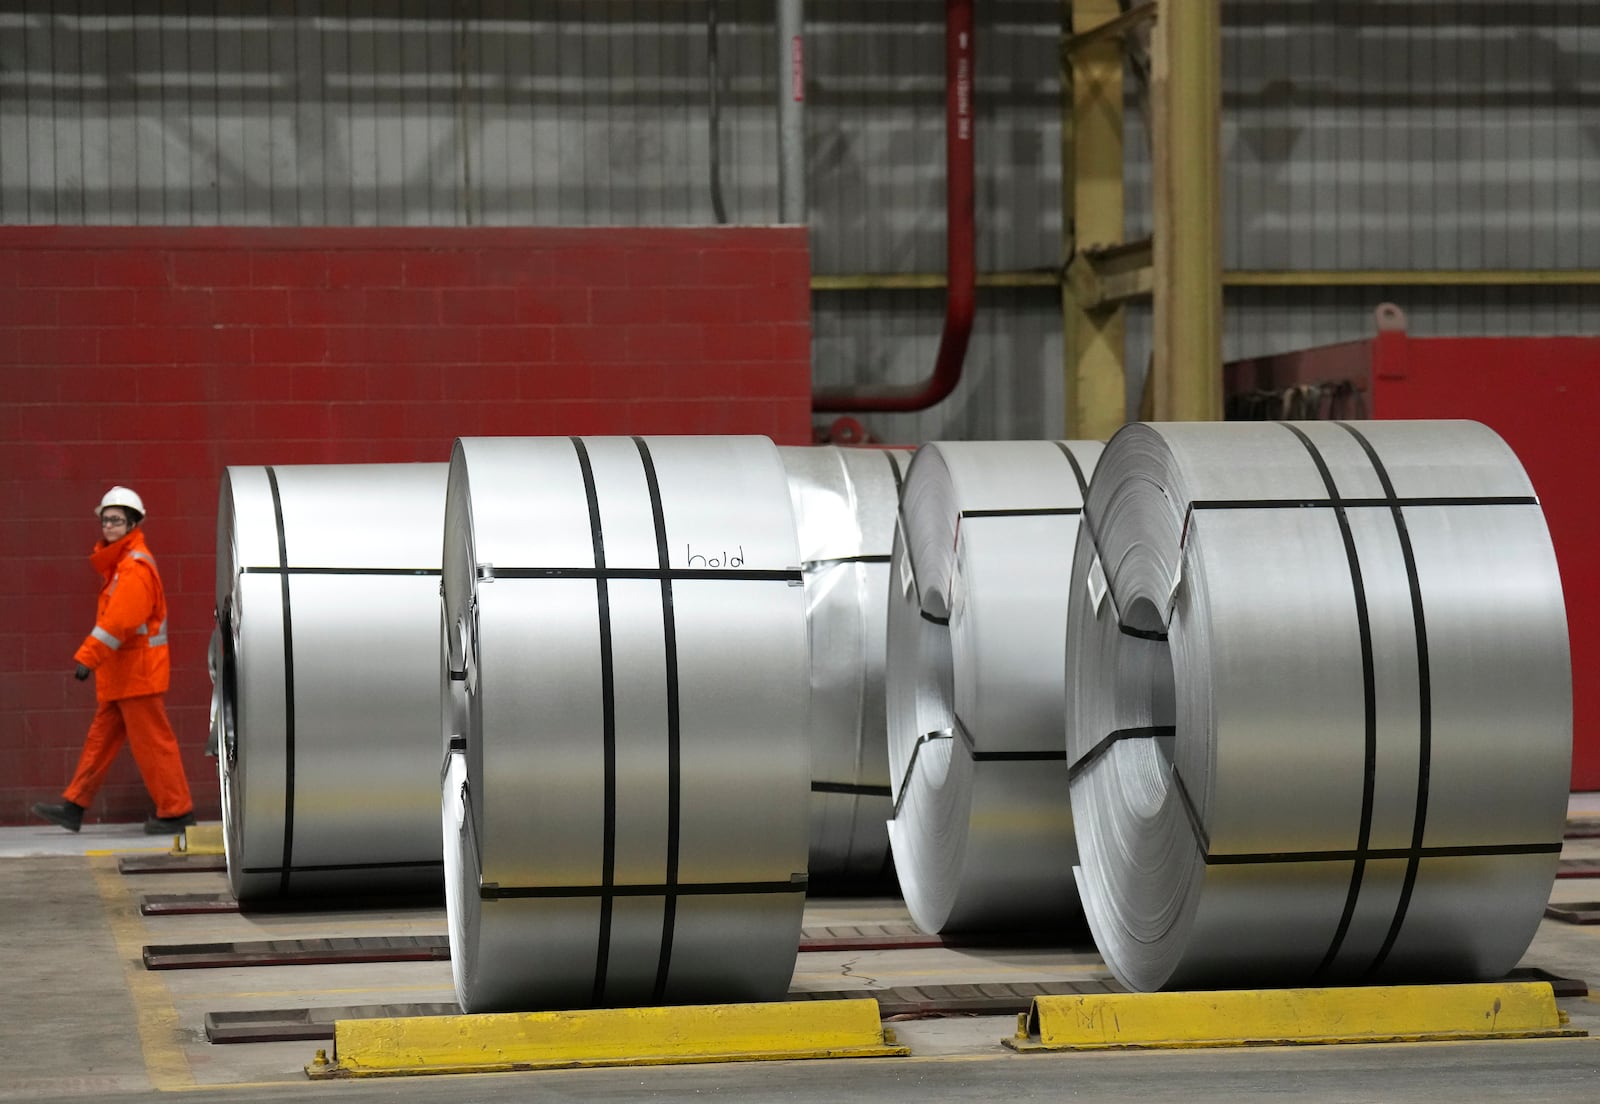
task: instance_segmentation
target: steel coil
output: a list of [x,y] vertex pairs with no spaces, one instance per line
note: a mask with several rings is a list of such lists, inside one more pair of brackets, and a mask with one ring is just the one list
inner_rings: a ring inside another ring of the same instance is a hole
[[228,467],[223,474],[218,513],[213,705],[229,884],[239,899],[441,890],[442,860],[437,829],[439,572],[446,464]]
[[1571,733],[1571,685],[1563,594],[1542,511],[1517,458],[1490,429],[1468,422],[1143,424],[1123,428],[1108,445],[1091,488],[1071,586],[1067,679],[1075,688],[1067,727],[1082,898],[1099,949],[1119,980],[1133,990],[1499,978],[1515,965],[1533,937],[1556,870],[1567,794]]
[[889,832],[899,883],[916,924],[930,932],[1018,927],[1058,929],[1080,921],[1073,877],[1073,834],[1062,733],[1065,723],[1064,648],[1071,562],[1085,487],[1102,447],[1096,442],[933,443],[918,450],[906,478],[892,556],[886,687],[889,767],[897,795]]
[[824,447],[780,448],[797,521],[811,649],[810,743],[812,752],[810,874],[813,880],[874,880],[888,875],[889,850],[886,822],[892,812],[886,745],[883,689],[889,566],[901,483],[910,450]]
[[463,439],[455,445],[448,481],[443,570],[447,756],[443,801],[447,912],[458,999],[468,1011],[762,1000],[782,996],[792,974],[805,892],[809,752],[806,744],[807,640],[799,558],[785,472],[774,446],[764,438]]

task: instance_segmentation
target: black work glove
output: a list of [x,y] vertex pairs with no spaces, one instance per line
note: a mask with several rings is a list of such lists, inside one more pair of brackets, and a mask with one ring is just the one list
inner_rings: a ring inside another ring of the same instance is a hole
[[74,675],[76,680],[81,681],[88,679],[91,673],[91,669],[81,663],[77,665]]

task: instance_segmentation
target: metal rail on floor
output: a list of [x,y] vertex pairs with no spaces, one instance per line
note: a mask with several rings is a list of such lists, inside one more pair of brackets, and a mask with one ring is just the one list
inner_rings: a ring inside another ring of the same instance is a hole
[[1600,838],[1600,817],[1570,817],[1567,822],[1564,833],[1565,839],[1589,839]]
[[306,899],[269,899],[241,904],[231,893],[152,893],[140,896],[139,908],[142,915],[159,916],[226,914],[291,914],[303,916],[318,913],[382,910],[430,910],[436,912],[443,907],[441,896],[434,894],[369,895],[347,897],[322,896]]
[[160,945],[147,945],[143,951],[143,961],[148,970],[163,970],[298,965],[317,965],[449,960],[450,954],[447,936],[391,936]]
[[134,855],[124,856],[118,859],[118,871],[125,875],[172,873],[199,873],[226,872],[227,866],[224,856],[207,854],[167,854]]
[[211,894],[167,894],[145,894],[140,898],[139,909],[141,915],[152,916],[194,915],[238,913],[242,910],[239,903],[231,893]]
[[1600,924],[1600,901],[1583,902],[1553,903],[1547,905],[1545,912],[1546,917],[1569,923],[1581,925]]
[[[144,960],[148,969],[187,969],[432,960],[449,958],[448,938],[443,935],[425,935],[151,945],[144,948]],[[950,947],[1072,947],[1067,941],[1035,935],[979,937],[925,935],[907,925],[854,925],[802,930],[799,952],[887,950]],[[207,902],[195,902],[192,911],[199,912]],[[162,909],[162,902],[150,901],[153,908]]]
[[[1078,982],[1053,982],[905,987],[881,990],[790,992],[787,1001],[857,999],[868,997],[877,999],[883,1019],[907,1019],[948,1015],[1015,1015],[1027,1011],[1035,997],[1047,995],[1082,995],[1125,991],[1110,977]],[[334,1023],[340,1020],[377,1019],[460,1014],[456,1003],[421,1003],[211,1012],[205,1015],[206,1038],[215,1044],[323,1040],[333,1038]]]

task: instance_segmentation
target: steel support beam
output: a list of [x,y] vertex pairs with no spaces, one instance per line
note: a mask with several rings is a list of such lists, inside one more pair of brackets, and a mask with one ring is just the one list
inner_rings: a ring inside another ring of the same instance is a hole
[[1152,87],[1154,215],[1154,356],[1150,386],[1156,420],[1219,420],[1222,416],[1222,291],[1219,141],[1220,136],[1221,26],[1220,0],[1162,0],[1152,39]]
[[[1600,285],[1600,269],[1319,269],[1315,270],[1236,270],[1223,272],[1223,287],[1312,287],[1319,288],[1408,286],[1413,287],[1586,287]],[[1148,239],[1108,249],[1085,251],[1080,267],[1087,266],[1100,283],[1097,301],[1149,299],[1154,280],[1150,264],[1150,243]],[[875,290],[941,290],[947,286],[946,274],[931,272],[817,274],[811,277],[810,289],[819,292],[849,292]],[[977,286],[984,288],[1056,288],[1075,277],[1071,263],[1065,273],[1054,269],[1003,270],[977,274]],[[1141,265],[1129,268],[1128,253],[1140,249]]]
[[1093,32],[1121,18],[1118,0],[1063,0],[1069,25],[1062,52],[1063,125],[1062,136],[1064,250],[1068,261],[1068,277],[1062,288],[1065,371],[1065,436],[1070,439],[1107,439],[1126,419],[1125,347],[1126,315],[1119,302],[1085,302],[1073,290],[1073,267],[1082,272],[1085,251],[1117,246],[1123,241],[1124,194],[1123,181],[1123,41],[1119,34]]
[[1476,270],[1386,269],[1333,269],[1329,270],[1239,270],[1226,273],[1222,281],[1229,287],[1351,287],[1416,286],[1422,287],[1521,286],[1563,287],[1600,285],[1600,269],[1480,269]]

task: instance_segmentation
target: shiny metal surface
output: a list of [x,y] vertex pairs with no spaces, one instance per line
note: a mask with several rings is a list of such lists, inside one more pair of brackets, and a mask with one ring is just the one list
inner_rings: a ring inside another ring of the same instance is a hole
[[213,643],[213,729],[217,736],[229,883],[240,900],[332,894],[409,892],[439,888],[442,858],[437,834],[439,565],[447,465],[441,464],[227,467],[222,480],[217,529],[217,631]]
[[797,950],[806,882],[808,661],[804,594],[786,476],[773,444],[757,437],[462,439],[452,456],[445,519],[444,652],[450,687],[443,718],[450,743],[443,808],[450,934],[459,1001],[469,1011],[772,999],[786,991]]
[[930,932],[1021,927],[1054,929],[1080,920],[1073,877],[1073,831],[1061,734],[1067,705],[1063,669],[1068,583],[1085,487],[1103,447],[1096,442],[933,443],[918,450],[907,475],[892,555],[886,686],[889,766],[899,805],[888,829],[901,890],[917,925]]
[[887,755],[883,687],[890,564],[899,490],[912,450],[823,447],[780,447],[797,524],[810,639],[811,689],[809,724],[812,761],[810,874],[813,879],[871,879],[887,876],[890,857],[886,823],[892,813]]
[[1571,737],[1570,665],[1561,584],[1542,513],[1517,458],[1491,430],[1472,422],[1133,424],[1109,443],[1092,486],[1072,578],[1067,660],[1072,696],[1067,734],[1083,902],[1100,951],[1121,982],[1133,989],[1496,979],[1513,967],[1533,937],[1556,870],[1566,803]]

